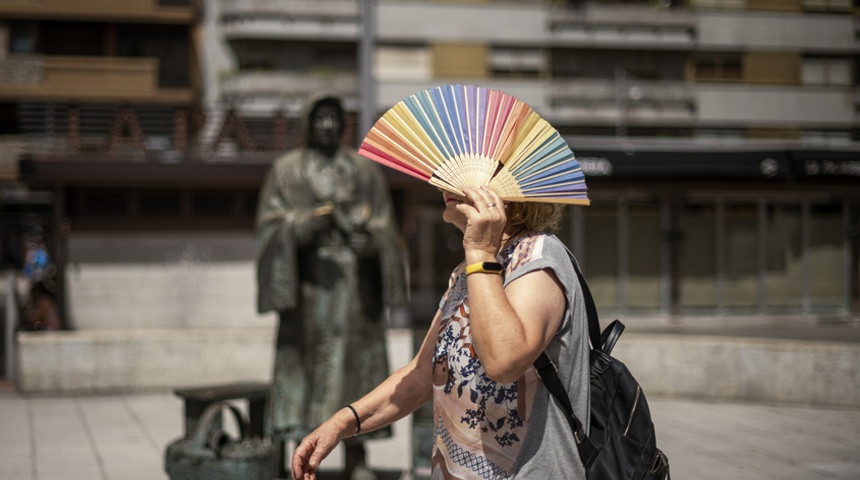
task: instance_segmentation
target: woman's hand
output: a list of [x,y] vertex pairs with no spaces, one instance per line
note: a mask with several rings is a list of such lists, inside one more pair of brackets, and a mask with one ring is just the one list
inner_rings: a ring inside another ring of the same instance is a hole
[[487,187],[464,190],[467,202],[461,203],[455,207],[466,217],[466,226],[464,230],[463,241],[467,264],[495,259],[500,249],[502,238],[507,221],[504,203],[496,192]]
[[292,459],[292,475],[295,480],[316,480],[316,471],[321,463],[347,434],[345,433],[351,428],[352,413],[343,408],[303,439],[295,449]]

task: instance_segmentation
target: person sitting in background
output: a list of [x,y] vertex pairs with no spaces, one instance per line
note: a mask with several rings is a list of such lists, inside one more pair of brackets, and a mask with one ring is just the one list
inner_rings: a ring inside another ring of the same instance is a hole
[[33,282],[26,301],[22,307],[22,312],[19,329],[23,331],[54,331],[62,329],[62,323],[61,318],[57,304],[52,294],[42,281]]

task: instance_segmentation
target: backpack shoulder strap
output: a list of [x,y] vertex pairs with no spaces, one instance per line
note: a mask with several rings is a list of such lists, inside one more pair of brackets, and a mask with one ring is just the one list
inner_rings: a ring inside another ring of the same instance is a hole
[[574,437],[580,459],[587,469],[596,458],[598,451],[591,441],[581,422],[575,414],[573,410],[566,391],[558,376],[556,367],[547,356],[543,351],[535,361],[534,365],[544,384],[550,393],[561,406],[564,411]]
[[576,274],[583,294],[588,322],[588,330],[592,348],[602,351],[603,345],[601,337],[599,319],[595,303],[589,288],[574,256],[570,250],[566,248],[568,254]]
[[542,352],[539,357],[535,360],[534,365],[545,386],[552,395],[558,402],[564,410],[573,431],[577,444],[581,443],[582,439],[588,437],[583,425],[574,412],[565,388],[557,374],[557,368],[554,363],[550,360],[546,353]]

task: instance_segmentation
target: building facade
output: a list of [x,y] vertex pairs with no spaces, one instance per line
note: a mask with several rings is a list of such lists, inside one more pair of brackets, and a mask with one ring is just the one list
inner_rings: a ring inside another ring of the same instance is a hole
[[[5,1],[0,7],[0,133],[4,154],[3,199],[0,203],[6,237],[27,237],[32,231],[43,231],[56,269],[57,294],[68,328],[121,328],[216,325],[231,321],[230,300],[229,287],[207,292],[206,284],[242,284],[231,279],[244,273],[233,264],[246,261],[253,251],[252,240],[246,239],[254,215],[256,193],[265,165],[247,167],[207,160],[212,148],[200,141],[207,122],[203,99],[201,22],[204,4],[194,0],[64,1]],[[223,305],[210,300],[223,297]]]
[[[50,196],[50,225],[71,225],[71,237],[56,244],[67,265],[94,272],[101,282],[116,284],[116,276],[103,265],[105,256],[127,266],[146,258],[192,259],[185,265],[219,265],[206,273],[235,287],[231,299],[243,294],[241,317],[253,320],[252,225],[257,189],[272,158],[301,141],[296,119],[305,97],[322,89],[343,96],[351,116],[348,141],[356,146],[364,131],[360,116],[370,110],[374,119],[405,96],[442,83],[475,83],[503,90],[527,102],[563,134],[587,171],[592,206],[571,208],[561,235],[581,260],[601,310],[618,315],[843,315],[860,310],[860,175],[857,14],[850,0],[698,0],[687,2],[492,1],[342,0],[213,0],[204,2],[136,0],[110,14],[82,2],[35,7],[23,0],[0,6],[5,41],[0,99],[5,136],[21,150],[15,182]],[[388,171],[404,237],[410,248],[413,323],[428,321],[457,255],[456,232],[441,221],[436,190]],[[60,73],[80,68],[81,59],[91,72],[78,82],[49,83]],[[219,312],[187,310],[164,313],[185,319],[199,311],[217,319]],[[72,316],[93,318],[95,310],[72,306]],[[93,290],[82,277],[72,277],[79,293]],[[89,45],[56,39],[79,37],[89,31]],[[22,92],[33,85],[47,93],[31,96]],[[147,28],[161,28],[164,35],[143,34]],[[219,306],[222,291],[205,303]],[[174,252],[170,258],[157,256],[166,247]]]

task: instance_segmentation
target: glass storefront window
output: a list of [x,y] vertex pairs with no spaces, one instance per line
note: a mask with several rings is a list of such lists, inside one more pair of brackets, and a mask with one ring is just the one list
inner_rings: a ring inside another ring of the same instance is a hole
[[577,258],[583,269],[596,304],[599,309],[618,310],[618,225],[617,208],[615,204],[607,205],[593,204],[587,208],[583,209],[584,217],[584,251],[581,256],[577,251]]
[[[575,251],[598,307],[603,315],[667,313],[678,311],[682,314],[726,314],[731,315],[835,312],[846,307],[849,256],[846,241],[846,213],[843,203],[820,201],[794,201],[744,200],[699,197],[679,204],[633,201],[622,198],[615,202],[597,202],[568,216],[557,235]],[[435,208],[412,217],[418,219],[411,246],[413,307],[419,304],[423,316],[434,309],[447,284],[450,271],[462,256],[461,237],[455,228],[443,222]]]
[[683,311],[715,311],[717,304],[716,267],[717,258],[717,218],[715,205],[689,204],[681,209],[680,225],[684,241],[680,245],[681,251],[679,256],[680,268],[680,305]]
[[768,206],[766,218],[767,239],[766,274],[766,290],[767,306],[769,310],[777,312],[787,310],[796,311],[802,307],[803,295],[803,270],[802,209],[800,204],[773,204]]
[[631,204],[628,211],[627,242],[627,284],[625,289],[626,305],[632,311],[652,310],[659,310],[661,306],[662,277],[661,272],[661,251],[660,214],[659,205],[653,204]]
[[820,309],[832,309],[842,307],[844,303],[845,276],[844,267],[847,261],[844,248],[843,208],[841,204],[810,204],[808,250],[808,293],[810,306],[813,310]]
[[755,204],[734,204],[725,206],[724,237],[718,240],[722,243],[721,249],[724,254],[724,263],[720,265],[723,275],[721,292],[724,306],[730,313],[747,313],[756,310],[758,305],[758,258],[757,209]]

